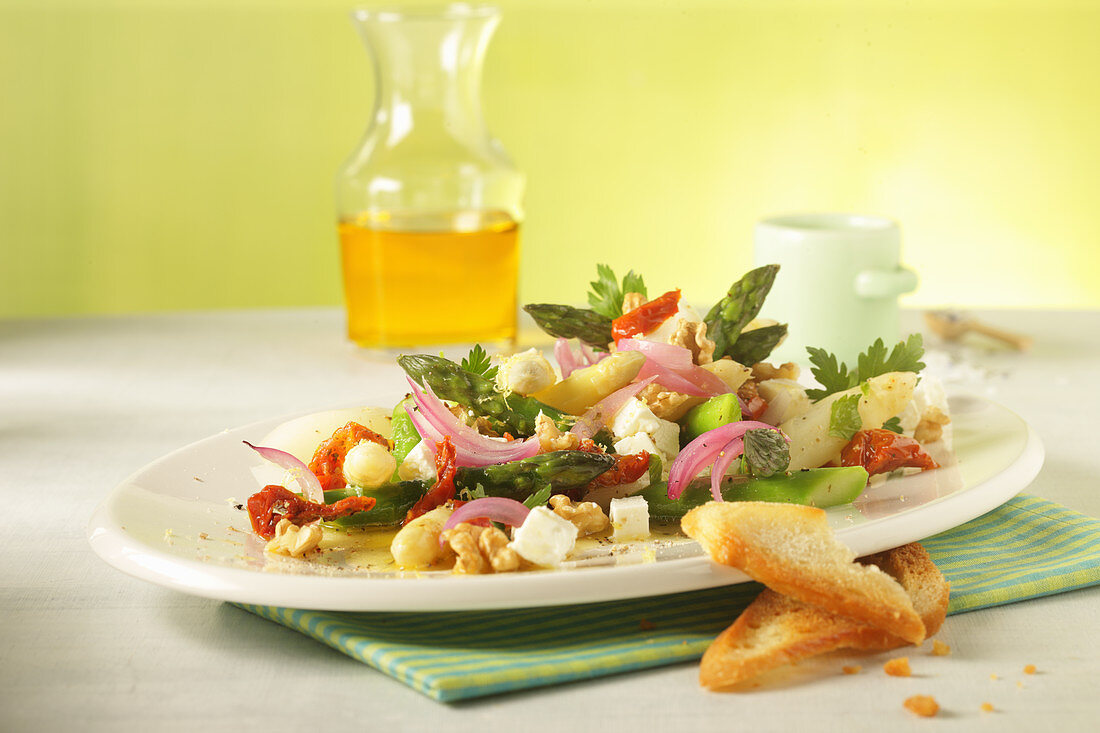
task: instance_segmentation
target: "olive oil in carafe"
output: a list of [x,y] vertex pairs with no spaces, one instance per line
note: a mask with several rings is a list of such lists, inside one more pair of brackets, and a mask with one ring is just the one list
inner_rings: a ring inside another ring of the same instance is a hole
[[519,254],[518,223],[505,212],[462,211],[443,214],[367,214],[339,223],[349,338],[362,346],[384,347],[486,341],[490,342],[513,341],[516,334],[517,278]]

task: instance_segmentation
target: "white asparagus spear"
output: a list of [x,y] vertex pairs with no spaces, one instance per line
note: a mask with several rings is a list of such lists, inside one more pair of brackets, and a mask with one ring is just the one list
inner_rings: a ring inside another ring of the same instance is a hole
[[791,471],[819,467],[839,457],[840,451],[848,443],[845,439],[829,435],[832,404],[846,395],[861,394],[858,409],[862,422],[862,429],[880,428],[886,420],[900,413],[911,399],[919,376],[911,372],[893,372],[866,380],[866,395],[861,386],[831,395],[814,404],[808,412],[783,422],[779,427],[790,439]]

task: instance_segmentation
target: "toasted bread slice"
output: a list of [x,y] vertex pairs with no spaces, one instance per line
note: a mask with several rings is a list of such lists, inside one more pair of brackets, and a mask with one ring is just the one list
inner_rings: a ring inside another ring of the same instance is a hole
[[[766,589],[745,610],[736,621],[713,642],[704,655],[700,670],[700,684],[710,689],[726,688],[788,663],[841,648],[878,650],[895,648],[907,644],[904,640],[861,622],[855,621]],[[914,543],[861,560],[879,567],[897,579],[909,595],[929,634],[935,633],[943,622],[948,604],[949,586],[922,546]]]
[[776,592],[870,625],[918,645],[925,637],[924,625],[904,589],[895,580],[874,565],[858,565],[851,550],[836,539],[821,509],[806,506],[761,502],[710,502],[689,512],[682,518],[682,527],[686,534],[699,542],[715,561],[737,568]]
[[[910,598],[925,627],[926,636],[932,636],[939,630],[945,619],[949,601],[950,585],[932,561],[927,552],[920,543],[911,543],[901,547],[862,558],[858,562],[876,566],[898,581]],[[868,629],[852,647],[862,649],[892,649],[903,645],[905,641],[877,629]]]

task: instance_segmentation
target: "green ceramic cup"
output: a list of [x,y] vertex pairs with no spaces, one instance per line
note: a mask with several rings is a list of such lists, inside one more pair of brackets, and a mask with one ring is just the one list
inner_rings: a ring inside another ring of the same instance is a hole
[[824,347],[854,367],[856,356],[879,336],[890,345],[900,340],[898,296],[914,290],[918,281],[916,273],[900,264],[900,229],[896,221],[879,217],[834,213],[780,215],[759,221],[754,231],[754,258],[757,265],[775,263],[782,266],[760,316],[789,323],[789,336],[772,354],[772,361],[807,362],[806,346]]

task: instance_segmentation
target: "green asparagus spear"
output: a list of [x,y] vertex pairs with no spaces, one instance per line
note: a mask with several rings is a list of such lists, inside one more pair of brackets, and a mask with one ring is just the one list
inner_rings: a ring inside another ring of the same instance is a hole
[[727,351],[728,355],[734,360],[742,364],[751,365],[764,360],[787,334],[788,327],[785,323],[773,326],[766,326],[741,333],[734,344]]
[[371,510],[357,513],[336,519],[332,524],[344,527],[373,526],[391,526],[399,524],[405,517],[408,511],[428,489],[431,484],[423,481],[402,481],[395,484],[388,485],[375,489],[366,489],[358,487],[350,487],[324,491],[325,504],[330,504],[344,498],[359,496],[376,498],[376,504]]
[[779,270],[779,265],[767,265],[748,272],[739,280],[731,286],[726,296],[713,306],[704,319],[707,325],[707,336],[713,339],[716,344],[714,355],[715,360],[731,354],[731,348],[738,339],[743,328],[758,314]]
[[569,450],[551,452],[512,462],[476,468],[459,468],[455,480],[456,487],[473,489],[479,485],[488,496],[499,496],[522,500],[549,484],[555,492],[581,488],[614,465],[614,458],[606,454]]
[[536,419],[540,411],[555,421],[561,429],[568,430],[572,421],[559,411],[532,398],[516,394],[503,395],[496,390],[494,382],[483,377],[464,370],[458,365],[442,357],[421,354],[399,356],[397,362],[417,383],[429,385],[439,398],[460,403],[477,415],[487,418],[494,431],[500,433],[508,432],[516,437],[527,437],[534,434]]
[[[522,501],[546,486],[556,493],[581,488],[614,465],[614,457],[605,454],[576,451],[555,451],[512,462],[481,467],[459,467],[456,472],[455,485],[457,491],[480,489],[485,496],[501,496]],[[402,481],[374,489],[355,487],[325,491],[325,502],[330,503],[352,496],[375,497],[376,503],[372,509],[335,520],[335,524],[342,526],[375,526],[396,525],[403,520],[407,512],[432,484],[426,481]]]
[[[723,498],[727,501],[760,501],[802,504],[822,508],[850,503],[855,500],[866,487],[868,478],[867,472],[859,466],[853,467],[821,468],[762,478],[725,477],[721,486]],[[677,500],[668,499],[666,482],[653,483],[641,492],[648,504],[651,519],[662,521],[677,521],[690,510],[711,500],[710,479],[706,477],[693,480]]]
[[393,411],[391,421],[391,437],[393,444],[392,454],[399,466],[413,448],[420,442],[421,438],[407,412],[415,404],[411,398],[407,398],[396,405]]
[[578,338],[583,342],[599,350],[606,351],[612,339],[612,318],[589,309],[580,309],[566,305],[548,304],[529,304],[524,306],[524,310],[530,314],[540,328],[552,336],[566,338]]

